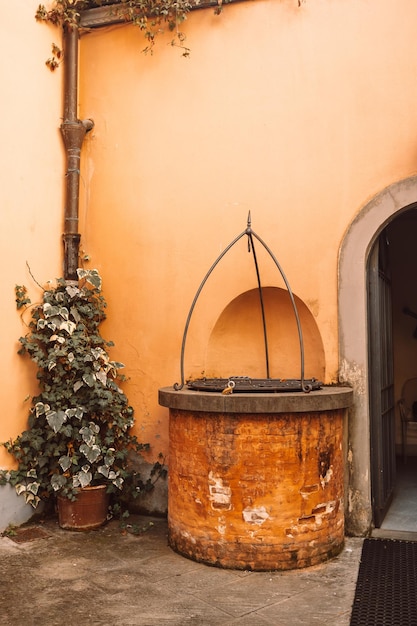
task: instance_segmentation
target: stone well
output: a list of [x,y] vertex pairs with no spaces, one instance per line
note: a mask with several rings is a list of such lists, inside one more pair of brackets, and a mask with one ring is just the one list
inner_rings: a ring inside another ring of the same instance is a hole
[[312,392],[238,394],[224,395],[219,392],[201,392],[164,388],[159,390],[159,404],[169,408],[170,434],[168,491],[168,520],[169,544],[176,551],[194,560],[219,567],[259,571],[296,569],[318,564],[338,554],[344,545],[344,470],[343,437],[345,417],[352,402],[352,390],[346,387],[328,387]]

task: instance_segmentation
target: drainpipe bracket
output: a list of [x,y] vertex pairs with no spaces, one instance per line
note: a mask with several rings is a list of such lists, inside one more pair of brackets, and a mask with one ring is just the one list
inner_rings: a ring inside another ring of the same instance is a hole
[[92,118],[86,118],[88,119],[81,120],[81,122],[85,129],[86,133],[90,132],[94,127],[94,120],[90,119]]

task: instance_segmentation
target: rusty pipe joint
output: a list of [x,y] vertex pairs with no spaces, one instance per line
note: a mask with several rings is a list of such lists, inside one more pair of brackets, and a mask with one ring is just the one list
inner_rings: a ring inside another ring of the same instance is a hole
[[90,118],[85,120],[79,120],[73,121],[65,120],[61,125],[61,132],[63,137],[65,148],[69,151],[81,151],[81,149],[86,133],[92,130],[94,126],[94,122]]

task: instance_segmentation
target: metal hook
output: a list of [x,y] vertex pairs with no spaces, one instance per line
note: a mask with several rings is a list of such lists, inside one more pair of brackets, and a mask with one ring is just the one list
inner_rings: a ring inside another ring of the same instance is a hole
[[234,381],[229,379],[227,385],[223,391],[222,392],[223,395],[228,395],[233,393],[233,389],[235,388],[235,383]]

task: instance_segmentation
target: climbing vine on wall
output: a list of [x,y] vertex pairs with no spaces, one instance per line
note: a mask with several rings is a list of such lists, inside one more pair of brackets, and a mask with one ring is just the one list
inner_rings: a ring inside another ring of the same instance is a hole
[[[68,28],[78,28],[82,31],[81,17],[82,11],[103,7],[109,12],[109,17],[116,21],[132,23],[143,32],[146,42],[144,52],[152,52],[157,36],[167,31],[172,33],[171,45],[181,48],[183,56],[188,56],[190,51],[185,45],[185,35],[182,29],[182,25],[187,18],[189,11],[199,3],[188,0],[53,0],[48,7],[42,4],[38,8],[35,16],[37,20]],[[52,71],[56,69],[62,60],[62,52],[57,44],[52,45],[52,57],[45,62]],[[222,11],[223,0],[217,0],[214,13],[218,14]]]

